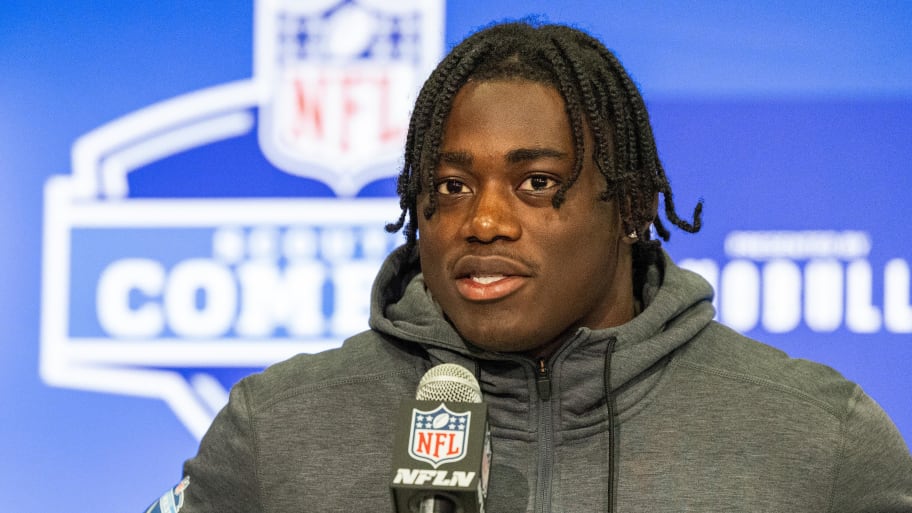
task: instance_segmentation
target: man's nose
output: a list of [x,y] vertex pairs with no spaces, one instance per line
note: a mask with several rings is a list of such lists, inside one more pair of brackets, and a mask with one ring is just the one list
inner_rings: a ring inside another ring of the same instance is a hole
[[522,230],[518,215],[515,199],[509,186],[497,184],[484,184],[476,193],[471,210],[464,226],[466,241],[475,242],[489,243],[499,240],[515,241],[520,237]]

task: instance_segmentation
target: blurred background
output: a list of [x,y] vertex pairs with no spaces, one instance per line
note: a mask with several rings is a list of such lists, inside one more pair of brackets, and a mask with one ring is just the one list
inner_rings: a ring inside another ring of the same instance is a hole
[[901,1],[646,2],[421,0],[395,3],[361,0],[94,1],[7,0],[0,7],[0,227],[0,326],[0,490],[10,511],[58,511],[76,507],[101,512],[140,511],[181,478],[181,467],[236,379],[294,353],[324,350],[366,327],[366,293],[381,258],[403,239],[381,228],[398,217],[394,182],[410,103],[423,79],[448,48],[490,21],[532,16],[585,28],[617,53],[644,93],[678,209],[684,218],[701,197],[705,202],[704,231],[694,236],[675,231],[666,247],[675,259],[702,273],[716,286],[718,319],[791,355],[823,362],[860,384],[891,415],[907,441],[912,441],[912,303],[910,299],[912,144],[912,4]]

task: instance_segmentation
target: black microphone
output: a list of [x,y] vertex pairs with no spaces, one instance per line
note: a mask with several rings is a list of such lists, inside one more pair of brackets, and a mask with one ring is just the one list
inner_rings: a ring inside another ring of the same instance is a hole
[[479,385],[473,374],[463,367],[455,364],[442,364],[432,368],[420,379],[415,400],[405,399],[400,406],[394,444],[391,488],[394,513],[484,513],[491,457],[490,432],[487,416],[487,406],[483,403]]

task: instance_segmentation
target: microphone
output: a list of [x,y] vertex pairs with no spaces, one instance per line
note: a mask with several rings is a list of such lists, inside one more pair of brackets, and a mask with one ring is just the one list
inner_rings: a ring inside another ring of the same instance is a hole
[[441,364],[430,369],[420,380],[415,399],[403,399],[398,413],[393,455],[391,488],[394,513],[484,513],[491,457],[490,432],[487,416],[487,407],[483,402],[479,384],[471,372],[458,364]]

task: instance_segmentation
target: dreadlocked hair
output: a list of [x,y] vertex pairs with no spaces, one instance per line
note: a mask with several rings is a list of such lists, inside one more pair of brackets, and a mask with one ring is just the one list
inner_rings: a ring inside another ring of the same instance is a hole
[[636,234],[633,255],[637,274],[644,273],[647,266],[660,260],[660,242],[651,238],[650,222],[660,239],[667,241],[671,234],[655,213],[655,197],[662,193],[666,220],[684,231],[694,233],[701,228],[702,200],[695,206],[691,223],[677,216],[671,187],[659,158],[646,107],[637,87],[613,53],[592,36],[573,28],[559,25],[538,25],[526,22],[512,22],[490,26],[470,36],[457,46],[443,59],[424,84],[415,103],[406,140],[404,165],[396,183],[402,212],[397,222],[388,224],[387,231],[394,232],[403,229],[409,248],[415,248],[419,195],[426,189],[429,201],[421,214],[430,219],[437,207],[438,194],[434,185],[444,127],[456,94],[467,81],[524,80],[545,84],[557,90],[564,101],[575,147],[574,173],[559,187],[551,203],[558,209],[582,171],[587,128],[592,134],[594,163],[607,182],[601,200],[617,202],[626,234]]

